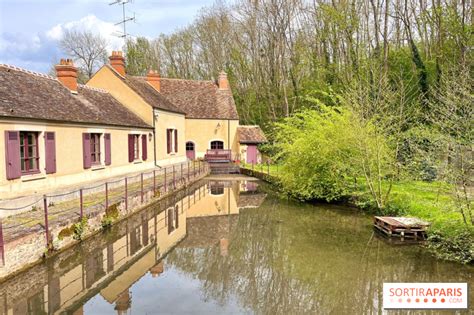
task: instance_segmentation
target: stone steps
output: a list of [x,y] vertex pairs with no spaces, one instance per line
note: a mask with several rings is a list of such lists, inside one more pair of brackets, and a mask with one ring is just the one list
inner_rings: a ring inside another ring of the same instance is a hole
[[240,168],[239,166],[232,163],[209,163],[211,174],[239,174],[240,172]]

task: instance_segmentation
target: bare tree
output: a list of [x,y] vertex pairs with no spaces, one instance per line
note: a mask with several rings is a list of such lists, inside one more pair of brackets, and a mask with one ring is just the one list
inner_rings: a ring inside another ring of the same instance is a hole
[[107,40],[100,35],[89,31],[66,30],[60,42],[61,49],[76,62],[87,79],[91,77],[97,68],[104,64],[107,58]]

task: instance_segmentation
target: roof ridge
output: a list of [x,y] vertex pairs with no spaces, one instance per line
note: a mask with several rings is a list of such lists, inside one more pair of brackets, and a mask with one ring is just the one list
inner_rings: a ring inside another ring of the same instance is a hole
[[14,70],[29,74],[45,78],[53,80],[58,81],[57,78],[55,78],[49,75],[33,71],[18,67],[13,65],[5,64],[0,64],[1,67],[3,67]]
[[82,84],[78,84],[78,86],[84,88],[95,91],[103,93],[108,93],[106,94],[110,93],[106,90],[101,88],[95,87],[90,86]]
[[211,83],[215,84],[215,81],[213,80],[206,80],[190,79],[174,78],[164,77],[159,78],[161,79],[177,81],[187,81],[198,82]]

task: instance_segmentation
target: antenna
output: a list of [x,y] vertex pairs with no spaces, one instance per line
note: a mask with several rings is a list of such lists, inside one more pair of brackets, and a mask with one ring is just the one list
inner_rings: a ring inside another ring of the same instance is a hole
[[128,22],[132,21],[136,21],[135,13],[133,13],[133,17],[127,17],[125,11],[125,5],[129,3],[133,3],[133,0],[116,0],[113,2],[109,3],[109,5],[113,5],[117,4],[118,5],[122,5],[122,14],[123,12],[122,20],[116,23],[115,24],[115,25],[119,25],[123,24],[123,33],[115,33],[114,35],[124,39],[124,44],[126,44],[127,37],[132,35],[127,33],[126,28],[127,21]]

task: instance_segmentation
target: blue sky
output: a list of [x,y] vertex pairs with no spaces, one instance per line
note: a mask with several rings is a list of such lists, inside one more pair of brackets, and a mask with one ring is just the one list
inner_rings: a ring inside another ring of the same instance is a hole
[[[64,29],[88,29],[99,33],[108,39],[110,50],[120,48],[123,41],[119,38],[111,34],[121,28],[113,25],[122,18],[122,6],[108,4],[116,0],[0,0],[0,62],[17,66],[31,70],[46,73],[50,70],[52,64],[56,63],[60,58],[64,57],[58,48],[58,42]],[[130,4],[126,5],[128,15],[133,16],[134,11],[137,19],[136,23],[127,23],[127,32],[137,36],[156,37],[161,33],[170,33],[176,29],[190,24],[201,9],[212,5],[214,0],[135,0]]]

